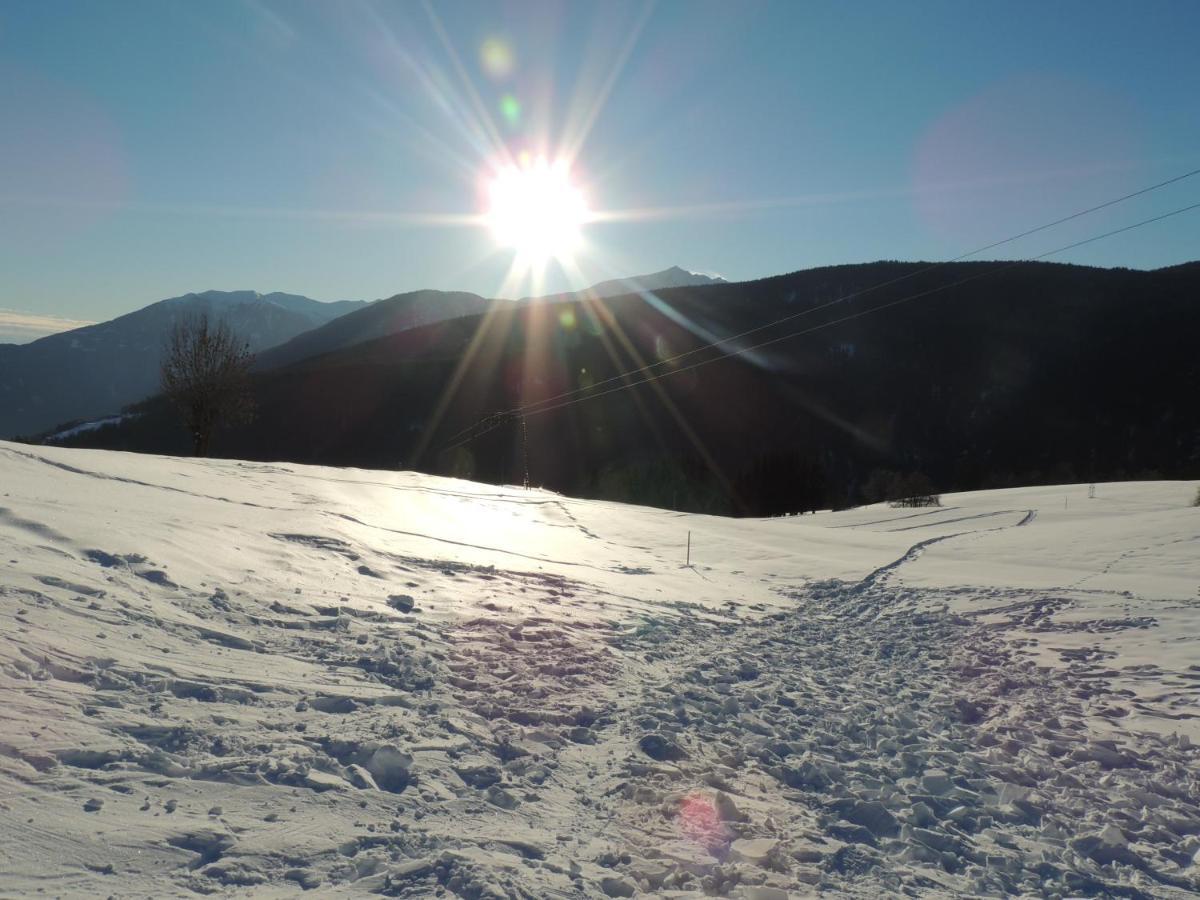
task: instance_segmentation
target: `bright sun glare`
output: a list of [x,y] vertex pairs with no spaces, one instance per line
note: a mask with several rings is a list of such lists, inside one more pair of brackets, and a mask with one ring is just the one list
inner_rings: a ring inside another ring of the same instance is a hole
[[489,186],[489,205],[486,218],[495,239],[503,246],[511,248],[529,264],[540,264],[552,259],[568,259],[581,242],[581,228],[588,218],[588,208],[581,190],[572,183],[567,165],[562,162],[549,163],[544,157],[531,163],[506,166],[498,171]]

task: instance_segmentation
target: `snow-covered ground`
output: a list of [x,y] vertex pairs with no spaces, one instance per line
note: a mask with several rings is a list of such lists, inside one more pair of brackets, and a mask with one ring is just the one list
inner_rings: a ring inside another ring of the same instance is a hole
[[1200,889],[1200,523],[1193,482],[1084,485],[947,495],[940,509],[869,508],[779,520],[721,520],[402,473],[166,458],[0,444],[0,895],[163,897],[206,893],[501,897],[913,895],[1184,896]]

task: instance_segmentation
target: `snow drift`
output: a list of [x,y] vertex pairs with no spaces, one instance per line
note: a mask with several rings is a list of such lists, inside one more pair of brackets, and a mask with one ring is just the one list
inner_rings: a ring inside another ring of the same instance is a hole
[[343,895],[525,897],[907,895],[1183,896],[1200,889],[1200,653],[1200,509],[1190,507],[1194,483],[1166,482],[1054,487],[949,495],[940,509],[874,508],[757,522],[685,515],[403,473],[140,456],[2,444],[0,448],[0,894],[152,896],[223,891],[284,896],[302,888]]

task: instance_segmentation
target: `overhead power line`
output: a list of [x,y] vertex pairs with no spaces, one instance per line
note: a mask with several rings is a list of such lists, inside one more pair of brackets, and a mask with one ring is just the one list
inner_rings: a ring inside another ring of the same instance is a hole
[[[574,389],[528,404],[495,413],[452,435],[443,452],[470,442],[518,416],[528,417],[651,382],[670,375],[680,374],[727,357],[741,355],[936,293],[991,275],[1028,262],[1035,261],[1196,209],[1200,204],[1188,206],[1039,254],[1000,265],[960,280],[823,323],[812,328],[794,332],[749,346],[736,348],[725,354],[680,368],[671,369],[637,381],[628,381],[632,377],[658,369],[707,350],[711,350],[893,285],[1031,235],[1068,222],[1200,174],[1200,168],[1182,174],[980,247],[948,260],[931,264],[880,283],[706,344],[644,366],[625,371],[588,386]],[[624,383],[602,391],[596,389],[619,381]]]
[[519,408],[512,413],[527,418],[577,403],[589,400],[695,369],[729,357],[748,353],[916,300],[1022,265],[1032,262],[1200,208],[1200,202],[1036,255],[1002,264],[968,277],[895,300],[802,330],[780,336],[681,368],[673,369],[653,375],[639,381],[623,384],[598,393],[591,393],[547,407],[534,409],[527,407]]
[[737,341],[777,326],[863,296],[937,269],[1096,212],[1200,174],[1200,168],[1110,200],[969,251],[951,259],[937,262],[824,303],[776,319],[747,330],[703,345],[603,380],[584,388],[576,388],[523,407],[518,407],[505,411],[510,414],[586,392],[609,383],[674,363],[708,349]]

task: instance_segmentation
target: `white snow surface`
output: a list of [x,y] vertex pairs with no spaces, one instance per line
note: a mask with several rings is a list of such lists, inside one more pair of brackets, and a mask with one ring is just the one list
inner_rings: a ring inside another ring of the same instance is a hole
[[1048,896],[1184,897],[1200,889],[1200,516],[1194,483],[1152,482],[1059,486],[946,495],[939,509],[866,508],[785,519],[730,521],[406,473],[160,457],[0,443],[0,895],[167,897],[214,893],[237,896],[561,897]]
[[129,414],[121,414],[83,422],[48,435],[45,439],[49,441],[59,441],[111,425],[119,424],[131,416]]

